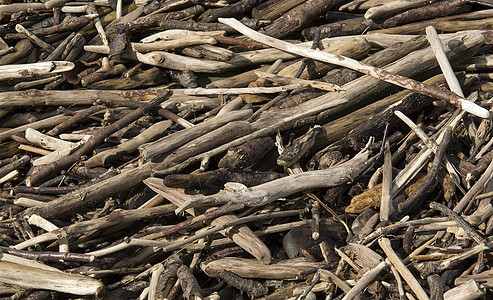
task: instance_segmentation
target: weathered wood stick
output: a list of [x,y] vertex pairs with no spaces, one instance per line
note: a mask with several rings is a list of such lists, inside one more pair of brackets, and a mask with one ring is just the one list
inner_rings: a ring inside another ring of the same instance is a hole
[[197,36],[210,36],[223,35],[227,32],[223,31],[195,31],[180,29],[171,29],[159,32],[146,37],[141,40],[141,43],[150,43],[155,42],[159,40],[172,40],[176,39],[187,38]]
[[470,300],[477,299],[485,295],[486,291],[483,286],[479,284],[473,279],[468,281],[447,291],[443,294],[444,300]]
[[66,72],[72,70],[75,66],[72,62],[58,61],[53,61],[49,62],[42,62],[29,64],[19,65],[10,65],[0,66],[0,80],[16,79],[19,78],[33,77],[50,74]]
[[384,154],[384,163],[382,173],[383,173],[382,178],[382,192],[380,210],[379,215],[380,213],[380,221],[384,222],[389,220],[389,217],[391,213],[392,203],[391,191],[392,183],[392,158],[390,150],[390,146],[386,146]]
[[[80,90],[36,90],[36,89],[24,91],[6,92],[0,93],[0,108],[23,106],[60,106],[83,105],[91,105],[99,100],[105,102],[129,100],[138,101],[149,101],[161,95],[163,88],[156,88],[131,90],[98,90],[94,89]],[[162,106],[173,105],[177,103],[184,103],[189,102],[195,105],[199,105],[201,101],[211,102],[211,98],[190,96],[185,96],[182,90],[174,90],[170,98],[163,103]]]
[[234,57],[235,53],[230,50],[220,47],[215,46],[208,44],[194,45],[196,46],[187,47],[182,49],[182,53],[194,57],[202,57],[206,59],[221,61],[228,61]]
[[[360,36],[349,39],[344,42],[339,41],[332,43],[328,43],[328,39],[324,39],[321,41],[324,46],[324,50],[321,51],[357,59],[365,57],[371,49],[370,43],[364,37]],[[304,71],[299,76],[300,79],[309,79],[318,78],[322,76],[332,69],[336,68],[337,66],[332,64],[328,64],[318,61],[310,61]],[[302,61],[298,61],[286,67],[279,71],[278,75],[292,77],[297,73],[302,64]],[[325,46],[326,42],[329,46]]]
[[[90,15],[86,15],[78,17],[74,16],[66,16],[60,24],[55,25],[48,27],[36,29],[30,32],[39,37],[62,32],[76,31],[76,30],[85,25],[98,16],[97,14],[92,14]],[[23,34],[17,33],[9,33],[5,35],[5,39],[22,39],[27,38]]]
[[44,4],[46,8],[51,9],[51,8],[63,6],[66,2],[69,2],[69,0],[49,0],[44,3]]
[[0,178],[5,176],[12,171],[17,170],[21,168],[25,165],[30,161],[30,159],[29,155],[23,155],[22,157],[16,160],[11,163],[4,166],[0,168]]
[[69,118],[71,117],[62,115],[57,115],[52,117],[51,117],[34,122],[33,123],[20,126],[17,127],[0,133],[0,141],[3,141],[10,137],[10,136],[14,134],[18,134],[23,132],[29,128],[36,129],[49,128],[54,126],[64,121]]
[[344,300],[352,300],[370,284],[372,283],[381,272],[388,268],[388,264],[384,261],[382,261],[376,266],[372,269],[364,274],[345,296],[341,299]]
[[37,10],[44,9],[46,8],[44,4],[42,3],[11,3],[13,4],[0,5],[0,16],[5,15],[7,15],[23,11],[32,10]]
[[307,0],[268,0],[252,9],[252,17],[257,19],[274,20],[281,16],[284,13],[302,3]]
[[185,144],[168,155],[166,157],[162,162],[162,164],[172,166],[181,162],[182,162],[192,156],[215,148],[216,147],[246,135],[253,131],[251,124],[245,121],[233,121],[225,125],[207,133]]
[[341,91],[342,89],[340,86],[333,84],[325,82],[319,81],[307,80],[289,77],[279,76],[280,75],[275,75],[271,73],[258,71],[254,72],[261,78],[264,78],[268,80],[276,83],[289,85],[290,84],[299,84],[309,86],[326,91]]
[[224,7],[206,10],[198,19],[200,21],[209,23],[216,22],[219,17],[239,17],[244,14],[250,11],[254,7],[257,2],[256,0],[242,0],[235,3],[230,4]]
[[192,140],[218,128],[228,123],[233,121],[245,119],[251,116],[252,112],[250,111],[236,111],[228,114],[223,117],[217,117],[197,125],[191,128],[179,131],[158,140],[154,142],[142,145],[139,149],[141,156],[144,160],[147,160],[158,155],[168,152]]
[[[106,216],[73,224],[59,229],[41,234],[33,238],[17,244],[13,248],[20,250],[35,245],[39,243],[58,239],[62,233],[67,235],[82,234],[95,230],[102,229],[121,224],[121,223],[141,220],[171,213],[176,206],[172,204],[167,204],[154,207],[129,210],[117,210]],[[53,207],[57,207],[55,203],[45,202],[44,206],[50,206],[55,204]]]
[[406,1],[394,1],[387,3],[383,5],[373,7],[367,10],[364,16],[367,19],[374,19],[382,17],[386,15],[393,14],[401,11],[428,3],[428,1],[424,0],[418,0],[410,1],[404,0]]
[[253,64],[259,64],[273,62],[280,58],[284,61],[296,58],[292,54],[286,53],[282,53],[278,51],[272,51],[272,49],[260,49],[262,50],[250,51],[236,54],[231,60],[223,62],[203,59],[199,59],[161,51],[157,51],[149,52],[145,54],[139,53],[130,54],[128,58],[137,60],[146,64],[183,71],[188,70],[195,72],[212,73],[220,73],[229,70],[249,66]]
[[383,22],[382,27],[386,28],[408,23],[429,19],[451,15],[463,12],[466,12],[469,8],[463,4],[469,3],[469,0],[455,0],[451,1],[439,1],[419,7],[407,10],[400,14],[394,15]]
[[473,103],[467,101],[458,95],[446,90],[434,88],[406,77],[398,75],[382,69],[363,64],[355,60],[341,56],[337,56],[327,53],[302,47],[296,45],[272,38],[248,28],[236,20],[232,19],[224,19],[220,18],[219,22],[229,25],[245,35],[253,39],[275,48],[291,53],[334,64],[349,68],[396,85],[405,88],[410,89],[418,93],[438,99],[443,100],[466,111],[484,118],[489,118],[489,111]]
[[55,50],[55,47],[45,42],[25,28],[20,24],[17,24],[15,27],[16,31],[24,35],[30,40],[37,45],[43,50],[46,52],[50,53]]
[[335,6],[342,1],[337,0],[309,0],[293,8],[277,19],[271,24],[264,28],[266,34],[273,37],[280,38],[285,36],[305,26],[334,6]]
[[36,145],[43,147],[44,149],[53,150],[57,150],[58,148],[67,147],[73,144],[74,143],[66,141],[46,135],[32,128],[28,128],[25,132],[25,136],[27,140]]
[[127,153],[129,153],[135,150],[140,146],[166,131],[172,124],[172,121],[166,120],[157,123],[148,128],[140,134],[133,138],[125,142],[120,144],[115,148],[114,148],[100,152],[90,157],[84,164],[86,167],[91,168],[102,165],[109,162],[117,159]]
[[34,267],[30,267],[14,263],[4,261],[0,261],[0,282],[17,285],[32,289],[46,289],[66,293],[80,295],[98,295],[104,288],[103,284],[99,281],[83,275],[45,270]]
[[297,192],[326,187],[332,187],[340,185],[355,177],[362,172],[365,167],[371,163],[373,159],[369,158],[369,151],[367,150],[361,152],[349,161],[335,167],[324,170],[312,171],[291,175],[249,188],[241,184],[235,184],[229,183],[225,185],[225,189],[214,195],[210,196],[198,196],[179,207],[177,212],[209,202],[216,203],[236,202],[243,203],[250,206],[258,206],[267,204],[273,202],[279,198],[287,196]]
[[[272,260],[272,256],[269,249],[253,232],[247,225],[243,224],[234,227],[234,230],[229,229],[221,230],[220,233],[229,238],[252,255],[265,264],[269,264]],[[150,187],[150,188],[170,201],[177,206],[181,205],[190,199],[192,197],[184,193],[185,192],[181,189],[170,188],[163,185],[162,180],[150,177],[143,182]],[[211,224],[217,227],[234,221],[238,219],[237,215],[230,214],[217,217]],[[194,216],[198,215],[202,209],[197,210],[191,209],[186,211]]]
[[484,29],[487,25],[492,23],[493,19],[491,16],[489,18],[474,20],[443,20],[440,18],[424,21],[412,23],[395,27],[378,30],[375,30],[375,33],[400,34],[419,34],[423,32],[426,27],[430,26],[434,27],[441,32],[455,32],[459,31],[480,30]]
[[50,83],[61,79],[63,75],[56,75],[54,76],[42,79],[34,80],[25,82],[21,82],[14,85],[14,89],[15,91],[24,90],[37,87],[41,85],[49,84]]
[[272,87],[259,87],[237,88],[231,88],[223,89],[219,88],[215,89],[211,88],[202,88],[188,89],[183,92],[187,95],[212,95],[235,94],[246,94],[277,93],[291,90],[302,87],[306,87],[310,85],[310,82],[304,81],[305,82],[298,81],[292,83],[288,85]]
[[389,238],[379,238],[378,242],[380,246],[387,256],[390,262],[393,264],[400,274],[408,284],[413,291],[420,300],[428,300],[429,298],[427,294],[413,275],[394,251],[391,246]]
[[213,45],[217,43],[215,39],[209,36],[192,35],[187,37],[174,39],[173,40],[159,41],[143,43],[130,43],[133,50],[137,52],[141,52],[143,53],[152,51],[156,51],[167,50],[190,46],[195,45],[208,44]]
[[244,278],[256,278],[275,279],[279,280],[284,279],[293,279],[302,278],[304,273],[311,271],[315,272],[318,268],[323,266],[325,263],[314,262],[306,258],[298,258],[286,260],[270,265],[264,265],[260,262],[250,259],[228,257],[208,262],[201,263],[201,269],[209,276],[218,277],[223,270],[228,270]]

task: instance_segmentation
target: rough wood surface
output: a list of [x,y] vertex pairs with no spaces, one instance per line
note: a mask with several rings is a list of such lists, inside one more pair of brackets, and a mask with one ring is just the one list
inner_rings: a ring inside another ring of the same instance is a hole
[[0,0],[0,250],[0,279],[2,296],[14,299],[82,298],[127,299],[256,299],[481,299],[492,293],[490,255],[493,226],[492,187],[489,180],[493,171],[491,112],[491,21],[493,14],[489,1],[297,0],[230,0],[226,1],[158,0],[69,2],[65,0],[50,0],[43,3],[24,3],[20,0]]

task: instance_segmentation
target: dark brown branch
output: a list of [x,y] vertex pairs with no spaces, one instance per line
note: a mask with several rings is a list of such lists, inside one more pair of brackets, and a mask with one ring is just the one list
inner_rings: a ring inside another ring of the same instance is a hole
[[55,136],[61,133],[62,133],[71,126],[77,123],[91,115],[102,110],[106,108],[106,107],[102,105],[97,105],[99,106],[92,106],[89,108],[77,112],[69,119],[59,124],[46,133],[49,135],[54,136]]
[[437,149],[436,155],[423,183],[418,187],[410,197],[403,202],[398,204],[398,208],[394,214],[394,218],[398,218],[398,215],[404,214],[408,214],[412,211],[414,211],[420,207],[422,203],[425,199],[427,195],[432,192],[435,187],[436,181],[435,176],[436,176],[441,165],[441,163],[444,157],[449,143],[451,139],[451,129],[447,128],[445,132],[444,137]]

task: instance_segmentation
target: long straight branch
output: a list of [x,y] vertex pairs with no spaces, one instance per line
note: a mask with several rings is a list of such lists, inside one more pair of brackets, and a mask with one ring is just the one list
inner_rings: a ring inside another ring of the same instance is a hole
[[489,118],[489,111],[475,104],[468,101],[456,94],[444,89],[433,87],[407,77],[392,73],[382,69],[361,63],[359,61],[342,56],[315,50],[293,44],[276,39],[260,33],[247,27],[235,19],[229,18],[219,18],[219,22],[230,26],[246,36],[254,40],[275,48],[288,52],[328,63],[345,67],[393,84],[433,98],[445,101],[468,112],[483,118]]

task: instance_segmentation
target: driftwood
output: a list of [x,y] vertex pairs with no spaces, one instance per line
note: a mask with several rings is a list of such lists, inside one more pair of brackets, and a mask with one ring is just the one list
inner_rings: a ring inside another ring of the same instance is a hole
[[297,48],[296,46],[261,35],[245,27],[235,20],[231,20],[221,19],[221,21],[232,26],[246,34],[251,36],[255,36],[259,40],[265,44],[271,45],[283,50],[299,54],[304,53],[306,56],[326,62],[335,64],[357,70],[366,74],[411,90],[442,100],[446,101],[467,111],[485,118],[489,117],[489,113],[482,108],[468,102],[454,94],[444,90],[440,91],[435,89],[431,89],[427,86],[423,84],[405,77],[401,76],[373,67],[364,65],[351,59],[329,55],[324,55],[314,50],[301,48]]
[[[195,207],[204,203],[225,203],[229,201],[243,203],[246,205],[258,206],[270,203],[278,199],[292,194],[298,192],[315,188],[337,186],[357,176],[365,167],[367,163],[371,163],[368,151],[363,151],[356,156],[350,161],[330,169],[301,173],[278,179],[264,184],[249,188],[241,184],[231,184],[224,187],[226,188],[214,196],[208,197],[197,197],[187,202],[178,208],[179,212],[191,207]],[[286,186],[289,181],[290,187]]]
[[491,140],[490,61],[492,36],[488,26],[493,15],[487,1],[453,1],[333,0],[203,1],[191,0],[145,1],[100,0],[89,3],[72,3],[62,0],[23,4],[5,0],[0,7],[0,116],[2,123],[0,161],[0,229],[3,272],[0,276],[2,294],[13,299],[61,297],[66,294],[114,299],[238,298],[293,299],[413,298],[424,299],[474,299],[487,296],[492,287],[489,256],[493,219],[490,178],[493,171]]

